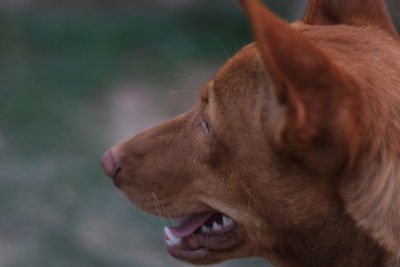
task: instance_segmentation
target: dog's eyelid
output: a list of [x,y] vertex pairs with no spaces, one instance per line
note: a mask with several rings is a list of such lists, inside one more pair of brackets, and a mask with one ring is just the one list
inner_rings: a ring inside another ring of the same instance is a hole
[[208,96],[203,96],[201,97],[201,101],[204,105],[208,105],[209,104],[209,100]]
[[203,104],[208,105],[210,103],[210,99],[212,96],[214,92],[215,82],[212,80],[208,82],[207,86],[206,86],[204,91],[203,91],[201,96],[201,100]]
[[206,133],[210,134],[212,132],[212,128],[207,120],[203,119],[202,120],[200,123],[201,126]]

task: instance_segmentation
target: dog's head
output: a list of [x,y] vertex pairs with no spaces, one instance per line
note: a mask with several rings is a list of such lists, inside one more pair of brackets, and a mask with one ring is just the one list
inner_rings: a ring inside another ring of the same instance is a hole
[[280,20],[255,0],[241,0],[242,5],[249,16],[257,42],[245,47],[224,65],[221,69],[201,90],[198,104],[186,113],[164,124],[144,132],[110,149],[104,156],[103,166],[119,188],[140,208],[155,215],[176,218],[181,218],[177,226],[164,229],[168,251],[177,258],[194,263],[212,263],[232,258],[255,256],[265,256],[274,262],[289,265],[301,261],[307,266],[318,266],[318,258],[327,261],[344,251],[356,251],[357,246],[366,251],[386,251],[396,255],[400,250],[400,202],[400,179],[395,179],[396,159],[400,152],[396,143],[400,122],[396,99],[400,99],[400,51],[397,35],[386,12],[383,0],[340,0],[311,1],[305,19],[291,25]]

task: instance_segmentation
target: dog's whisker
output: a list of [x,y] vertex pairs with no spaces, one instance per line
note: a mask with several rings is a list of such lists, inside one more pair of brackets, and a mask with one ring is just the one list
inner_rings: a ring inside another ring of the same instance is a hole
[[154,192],[152,192],[153,198],[154,198],[152,202],[153,202],[153,206],[155,207],[158,217],[158,219],[159,217],[161,222],[162,220],[162,215],[157,199],[157,197]]
[[166,207],[164,202],[160,202],[160,203],[165,214],[165,217],[166,215],[168,221],[172,222],[173,220],[172,216],[171,216]]
[[215,41],[220,45],[223,50],[225,54],[226,60],[229,60],[230,56],[224,44],[219,39],[215,37],[211,37],[211,39]]
[[159,216],[160,216],[163,223],[166,224],[166,221],[164,217],[164,216],[168,215],[165,213],[165,209],[159,199],[156,193],[154,192],[152,192],[152,194],[157,205],[159,209]]
[[193,78],[193,75],[190,75],[182,73],[178,73],[164,72],[163,74],[174,76],[178,76],[188,78]]
[[162,212],[156,200],[154,200],[153,203],[153,205],[155,208],[158,216],[157,217],[159,221],[162,228],[165,226],[165,222],[163,216],[162,217]]
[[161,217],[161,213],[160,212],[156,201],[154,199],[153,202],[153,206],[157,213],[159,219]]
[[170,91],[165,94],[170,95],[183,93],[190,94],[198,96],[199,94],[198,92],[187,90],[176,90],[174,91]]

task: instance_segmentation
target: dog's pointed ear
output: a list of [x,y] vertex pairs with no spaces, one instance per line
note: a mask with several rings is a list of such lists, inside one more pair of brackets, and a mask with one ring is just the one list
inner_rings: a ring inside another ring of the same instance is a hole
[[364,26],[373,25],[382,29],[394,36],[398,38],[398,35],[386,7],[384,0],[310,0],[307,11],[303,21],[308,24],[317,25],[334,25],[341,24],[357,26]]
[[[363,158],[362,166],[359,171],[346,174],[339,188],[339,195],[347,212],[352,218],[365,232],[370,234],[382,247],[393,253],[398,261],[400,258],[400,193],[399,166],[397,160],[392,159],[396,152],[391,151],[388,149],[382,152],[375,151],[368,156]],[[374,150],[369,147],[368,150]]]
[[[272,79],[277,99],[282,110],[273,126],[277,143],[289,148],[292,154],[299,153],[305,162],[317,162],[321,169],[330,169],[320,161],[321,154],[330,151],[339,158],[345,158],[344,151],[351,152],[356,150],[357,137],[355,137],[358,117],[356,107],[354,84],[347,74],[342,72],[327,56],[301,33],[273,14],[257,0],[240,0],[242,5],[249,17],[256,40],[256,43],[266,68]],[[316,153],[312,147],[317,147],[320,151]],[[340,153],[334,153],[330,150],[335,150]],[[332,162],[332,159],[327,159],[326,162]],[[305,155],[312,150],[311,155]]]

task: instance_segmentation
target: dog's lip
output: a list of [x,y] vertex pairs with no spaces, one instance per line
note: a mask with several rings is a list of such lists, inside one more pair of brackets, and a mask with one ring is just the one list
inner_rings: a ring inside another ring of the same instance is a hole
[[186,250],[179,248],[176,246],[173,247],[169,246],[168,248],[167,246],[167,251],[174,257],[178,259],[187,261],[192,262],[198,260],[204,259],[205,258],[212,253],[211,252],[211,251],[205,248],[201,248],[194,250]]
[[[239,234],[238,224],[226,215],[218,212],[210,212],[208,213],[196,214],[184,217],[180,219],[180,224],[183,224],[175,227],[164,227],[164,238],[167,245],[167,251],[174,257],[183,260],[192,262],[197,260],[201,260],[205,258],[210,254],[215,252],[228,250],[236,246],[241,240]],[[181,231],[175,229],[180,227],[182,227]]]
[[196,214],[185,216],[180,218],[179,221],[178,225],[173,227],[169,227],[170,230],[173,235],[178,238],[183,238],[188,236],[192,234],[200,227],[205,223],[213,216],[217,213],[215,212],[207,212],[209,213],[204,213]]
[[216,253],[224,253],[227,251],[232,250],[238,247],[242,240],[240,237],[238,227],[234,227],[232,230],[224,234],[218,235],[209,235],[193,234],[183,239],[180,243],[173,245],[167,245],[167,250],[171,256],[175,257],[175,258],[193,263],[201,263],[213,254]]
[[180,218],[177,226],[169,227],[164,227],[164,239],[167,241],[171,241],[174,243],[179,243],[180,240],[189,236],[196,232],[209,235],[217,235],[224,234],[232,230],[236,224],[231,218],[224,214],[219,212],[213,211],[214,212],[200,213],[185,216]]

